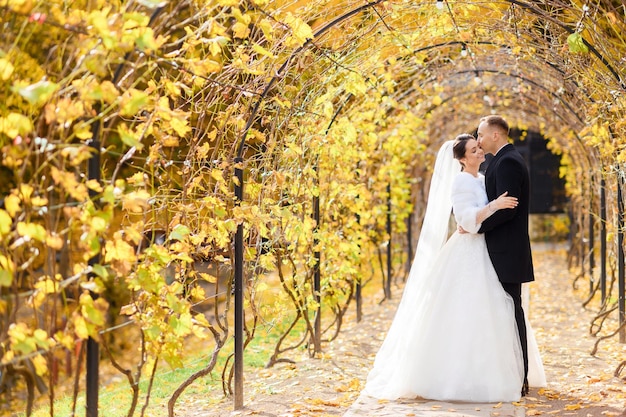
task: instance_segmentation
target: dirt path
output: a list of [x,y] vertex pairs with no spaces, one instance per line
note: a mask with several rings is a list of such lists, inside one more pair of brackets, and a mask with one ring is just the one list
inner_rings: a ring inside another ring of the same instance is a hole
[[588,311],[581,307],[586,289],[572,290],[573,277],[566,267],[566,253],[563,248],[533,244],[537,281],[531,286],[531,304],[530,317],[542,355],[549,387],[541,390],[532,389],[530,395],[518,404],[467,405],[417,401],[392,402],[364,401],[359,394],[378,348],[393,317],[401,289],[395,289],[393,301],[377,304],[380,298],[372,297],[364,307],[364,319],[357,324],[351,311],[339,338],[324,348],[324,355],[317,359],[309,359],[304,353],[295,366],[280,365],[268,370],[246,370],[245,394],[245,408],[234,412],[231,399],[218,404],[207,405],[199,398],[196,407],[178,411],[181,417],[263,416],[267,417],[328,416],[458,416],[571,416],[575,417],[618,416],[626,406],[626,385],[622,379],[612,376],[618,364],[626,358],[626,345],[619,344],[615,338],[603,344],[595,357],[589,356],[596,339],[589,335],[589,326],[597,304],[592,302]]

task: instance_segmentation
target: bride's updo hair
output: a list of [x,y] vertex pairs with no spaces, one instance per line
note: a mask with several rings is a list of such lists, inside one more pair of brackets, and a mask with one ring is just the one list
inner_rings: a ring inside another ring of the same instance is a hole
[[461,165],[464,170],[464,166],[460,159],[464,157],[466,153],[466,145],[468,140],[475,139],[474,135],[464,133],[457,136],[454,141],[453,146],[453,154],[454,158],[458,160],[461,164]]

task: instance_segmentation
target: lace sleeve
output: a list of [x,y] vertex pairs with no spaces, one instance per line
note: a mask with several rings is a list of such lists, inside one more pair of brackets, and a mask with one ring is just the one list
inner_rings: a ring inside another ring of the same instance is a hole
[[482,209],[482,207],[477,199],[475,189],[476,185],[473,181],[471,176],[467,174],[460,174],[455,178],[452,190],[452,199],[453,211],[456,222],[464,229],[468,232],[473,233],[477,233],[481,225],[476,223],[477,215],[478,211]]

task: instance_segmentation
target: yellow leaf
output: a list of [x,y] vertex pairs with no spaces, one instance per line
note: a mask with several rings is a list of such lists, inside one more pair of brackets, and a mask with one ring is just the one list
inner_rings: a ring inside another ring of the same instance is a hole
[[290,12],[284,17],[284,22],[290,27],[291,31],[291,36],[287,38],[286,44],[291,47],[299,47],[303,45],[308,40],[314,37],[312,30],[309,25],[305,22],[299,17],[295,16]]
[[233,26],[233,33],[235,38],[244,39],[246,39],[250,33],[250,30],[247,24],[240,22],[236,22]]
[[128,304],[124,306],[122,306],[122,307],[119,314],[131,316],[137,313],[137,308],[135,304]]
[[344,87],[345,87],[346,92],[351,93],[356,96],[362,95],[367,91],[367,86],[364,79],[361,75],[357,73],[351,72],[348,76]]
[[78,201],[83,201],[87,200],[89,196],[87,188],[84,184],[79,183],[76,178],[74,173],[62,171],[55,167],[51,167],[50,172],[52,177],[54,181],[57,185],[61,185],[64,190],[72,197]]
[[273,39],[273,34],[274,30],[271,21],[268,19],[263,19],[258,24],[262,31],[268,41],[272,41]]
[[19,222],[17,225],[17,231],[20,236],[26,237],[30,239],[33,239],[42,243],[46,241],[47,234],[45,228],[41,225],[33,223],[29,223]]
[[90,139],[92,138],[93,134],[91,128],[89,124],[85,122],[77,122],[73,127],[73,132],[76,136],[77,138],[85,140]]
[[150,206],[149,199],[150,201],[151,195],[147,191],[143,190],[138,190],[128,194],[123,197],[123,209],[132,212],[136,213],[140,213],[149,208]]
[[6,270],[13,271],[15,270],[15,266],[12,260],[3,255],[0,254],[0,267]]
[[97,180],[93,179],[92,180],[88,180],[86,183],[87,188],[94,191],[98,193],[100,193],[103,191],[103,187],[102,186]]
[[30,202],[33,207],[45,207],[48,203],[48,199],[42,197],[36,196],[32,198]]
[[10,270],[4,269],[0,269],[0,287],[9,287],[12,285],[13,281],[13,272]]
[[196,154],[199,159],[203,159],[207,157],[212,148],[211,144],[208,142],[204,142],[204,143],[196,148]]
[[199,273],[200,277],[204,280],[209,283],[215,283],[219,280],[216,279],[218,278],[213,275],[206,273]]
[[34,2],[31,0],[14,0],[6,1],[0,1],[0,7],[8,7],[15,12],[26,15],[30,13],[34,7]]
[[179,83],[175,83],[170,80],[165,80],[164,85],[165,88],[169,96],[176,98],[181,96],[182,91]]
[[212,169],[211,172],[211,177],[215,180],[219,182],[223,182],[225,181],[222,170],[216,169]]
[[200,75],[206,75],[211,73],[215,73],[221,71],[222,66],[219,62],[209,59],[203,59],[202,61],[198,61],[190,62],[189,65],[193,73]]
[[63,247],[63,239],[59,236],[55,234],[51,235],[49,235],[46,240],[46,245],[51,248],[55,250],[61,250]]
[[257,44],[253,44],[252,49],[260,55],[266,56],[270,58],[274,58],[275,56],[269,51],[261,46]]
[[109,81],[104,81],[99,84],[92,81],[86,82],[82,82],[82,80],[77,80],[71,84],[79,91],[81,99],[88,102],[99,101],[103,101],[110,104],[114,102],[119,97],[120,93],[114,84]]
[[47,367],[47,361],[43,356],[39,355],[38,355],[31,359],[31,360],[34,365],[36,374],[40,376],[44,376],[47,372],[48,368]]
[[20,322],[11,324],[7,332],[9,336],[11,342],[11,346],[13,350],[22,354],[28,354],[36,350],[37,346],[35,341],[30,335],[30,330],[26,324]]
[[60,344],[67,349],[72,350],[75,346],[75,341],[73,337],[69,334],[59,331],[54,336],[55,339],[58,344]]
[[10,79],[12,75],[14,70],[14,66],[6,59],[2,58],[0,58],[0,79],[4,81]]
[[160,139],[160,144],[164,147],[176,147],[180,144],[179,138],[169,135],[166,136]]
[[87,324],[84,318],[80,315],[76,314],[73,319],[74,329],[76,336],[80,338],[81,339],[87,339],[89,336],[89,331],[87,327]]
[[438,95],[435,95],[432,100],[433,105],[438,106],[442,104],[443,103],[443,99]]
[[29,202],[34,189],[31,185],[27,184],[21,184],[19,187],[19,192],[24,202]]
[[48,123],[57,122],[62,125],[71,123],[85,114],[85,110],[83,102],[79,101],[75,101],[69,98],[63,98],[54,103],[49,103],[45,106],[44,111],[47,124]]
[[191,127],[189,126],[188,122],[185,118],[181,117],[174,117],[170,122],[170,126],[180,137],[184,137],[191,131]]
[[13,221],[10,215],[4,210],[0,209],[0,236],[5,236],[10,233],[13,222]]
[[105,262],[117,261],[118,260],[132,262],[136,262],[136,256],[134,247],[122,240],[118,239],[112,241],[107,241],[105,249]]
[[0,133],[6,134],[9,138],[14,139],[18,136],[24,136],[31,132],[34,128],[31,120],[27,117],[21,114],[15,113],[10,113],[5,117],[0,117]]

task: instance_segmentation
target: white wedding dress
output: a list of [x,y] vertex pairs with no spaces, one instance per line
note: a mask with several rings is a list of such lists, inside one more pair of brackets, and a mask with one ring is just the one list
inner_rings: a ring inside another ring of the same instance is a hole
[[[488,203],[482,175],[477,178],[467,173],[461,173],[455,163],[448,160],[445,167],[436,165],[430,191],[428,206],[415,257],[402,299],[387,335],[375,359],[374,365],[367,378],[364,394],[381,399],[413,398],[418,397],[436,400],[479,402],[518,401],[520,397],[523,375],[523,364],[512,299],[502,288],[488,255],[484,235],[476,233],[480,226],[475,221],[477,211]],[[545,386],[545,378],[532,328],[528,327],[529,365],[530,386]],[[444,230],[441,224],[450,214],[449,201],[451,192],[454,218],[469,234],[455,232],[445,244],[440,246],[447,236],[447,222]],[[452,152],[450,143],[446,143],[440,152]],[[440,205],[437,198],[447,202]],[[452,174],[454,178],[441,179]]]

